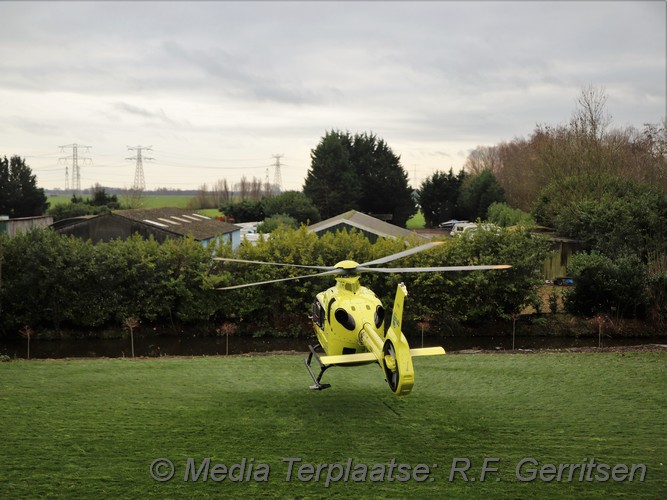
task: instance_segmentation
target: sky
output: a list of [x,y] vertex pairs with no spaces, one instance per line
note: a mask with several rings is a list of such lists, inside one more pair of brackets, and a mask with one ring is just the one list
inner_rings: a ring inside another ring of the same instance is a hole
[[66,188],[66,165],[71,178],[73,147],[77,143],[82,189],[96,184],[129,189],[134,182],[137,146],[153,148],[143,151],[146,188],[194,189],[225,179],[232,185],[244,177],[274,181],[278,160],[283,190],[301,189],[311,162],[311,153],[329,130],[376,134],[400,159],[414,187],[436,171],[459,170],[472,149],[530,136],[538,124],[565,125],[571,118],[581,91],[591,85],[607,94],[606,110],[616,128],[659,122],[667,116],[667,14],[665,1],[472,1],[400,1],[256,1],[158,2],[100,1],[0,2],[0,156],[24,156],[42,188]]

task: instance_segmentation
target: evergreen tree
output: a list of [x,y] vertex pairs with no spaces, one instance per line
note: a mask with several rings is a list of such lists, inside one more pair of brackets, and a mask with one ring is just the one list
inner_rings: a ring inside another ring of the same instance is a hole
[[463,184],[460,196],[459,203],[462,209],[464,216],[469,220],[475,220],[479,218],[486,218],[489,206],[496,202],[505,202],[504,191],[497,181],[493,173],[487,169],[476,176],[470,178]]
[[12,217],[25,217],[42,215],[48,207],[47,198],[43,189],[37,187],[36,178],[29,166],[26,165],[25,160],[17,156],[12,156],[9,162],[6,157],[0,159],[0,214]]
[[396,225],[404,227],[409,217],[416,213],[415,204],[412,197],[412,191],[409,186],[407,174],[400,164],[400,158],[394,154],[385,142],[374,135],[365,133],[355,135],[352,144],[350,161],[357,172],[363,195],[359,204],[362,211],[371,214],[392,214],[391,222]]
[[462,217],[460,208],[458,203],[462,184],[466,177],[466,173],[462,170],[456,176],[451,168],[448,173],[437,171],[430,177],[423,181],[418,192],[418,200],[427,225],[433,227],[442,222],[452,219]]
[[356,172],[350,163],[350,153],[351,143],[349,134],[336,131],[331,131],[326,134],[315,149],[311,151],[311,167],[308,172],[303,189],[304,194],[311,199],[322,217],[326,219],[351,209],[359,209],[359,202],[362,193],[358,181]]
[[411,215],[416,212],[406,173],[400,164],[400,158],[394,154],[384,141],[371,134],[358,134],[354,136],[338,131],[332,131],[327,133],[317,146],[311,153],[311,167],[308,172],[303,191],[313,202],[318,209],[322,218],[328,218],[352,209],[373,214],[391,214],[393,224],[403,226]]

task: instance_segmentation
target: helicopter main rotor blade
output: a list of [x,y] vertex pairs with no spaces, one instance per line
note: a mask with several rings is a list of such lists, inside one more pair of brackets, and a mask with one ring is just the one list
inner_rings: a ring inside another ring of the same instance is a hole
[[216,257],[212,259],[215,260],[226,262],[244,263],[251,264],[270,265],[275,266],[292,267],[310,269],[320,270],[324,271],[336,269],[332,266],[320,266],[304,265],[272,262],[260,261],[246,260],[242,259],[226,258]]
[[230,290],[262,285],[293,280],[303,279],[335,274],[340,274],[345,271],[337,269],[332,269],[334,270],[329,270],[319,273],[276,279],[258,282],[255,282],[216,288],[216,290]]
[[359,267],[366,266],[377,265],[386,263],[417,253],[424,251],[439,245],[443,244],[445,242],[440,241],[438,242],[432,242],[405,250],[405,251],[400,252],[387,256],[371,261],[360,264]]
[[513,266],[507,265],[470,265],[468,266],[451,266],[429,267],[396,268],[370,268],[359,266],[355,271],[360,272],[396,273],[413,273],[436,272],[472,271],[479,270],[495,270],[511,268]]

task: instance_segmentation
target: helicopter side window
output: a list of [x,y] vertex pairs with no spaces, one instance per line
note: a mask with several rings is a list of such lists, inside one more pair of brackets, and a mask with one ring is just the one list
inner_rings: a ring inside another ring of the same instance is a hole
[[315,300],[312,305],[312,321],[316,324],[322,329],[324,322],[324,309],[318,300]]
[[355,329],[356,324],[354,319],[346,310],[342,308],[337,308],[334,315],[336,319],[342,326],[351,331]]
[[376,328],[380,328],[383,324],[384,323],[385,311],[382,305],[378,305],[375,312],[374,316],[374,320]]

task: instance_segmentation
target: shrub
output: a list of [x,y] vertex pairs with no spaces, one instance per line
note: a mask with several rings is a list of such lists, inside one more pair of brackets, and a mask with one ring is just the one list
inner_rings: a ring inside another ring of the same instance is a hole
[[627,254],[613,260],[597,251],[589,254],[582,253],[574,255],[571,265],[570,273],[574,279],[575,287],[565,296],[565,306],[570,313],[589,317],[598,314],[608,314],[617,317],[636,317],[643,316],[648,300],[646,267],[635,254]]

